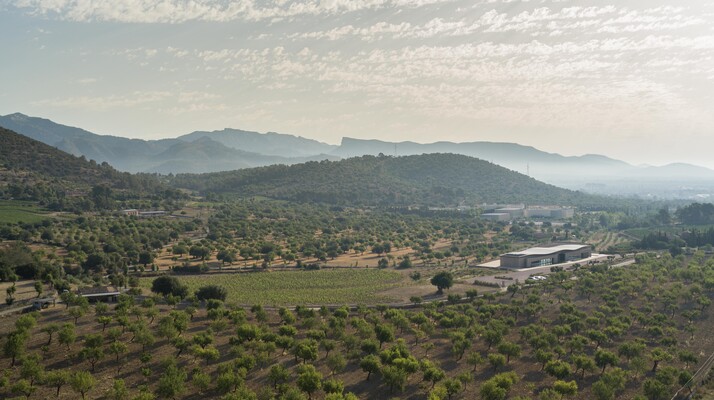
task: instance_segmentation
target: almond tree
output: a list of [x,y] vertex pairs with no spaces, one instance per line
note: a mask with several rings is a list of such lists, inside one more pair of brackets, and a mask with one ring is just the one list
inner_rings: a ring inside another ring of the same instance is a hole
[[16,362],[17,357],[21,356],[25,350],[25,344],[28,338],[26,332],[22,331],[14,331],[9,334],[6,339],[3,348],[3,352],[5,357],[11,357],[11,367],[14,367]]
[[65,370],[55,370],[47,373],[44,380],[45,384],[51,387],[56,388],[56,397],[59,397],[61,388],[69,382],[71,378],[70,372]]
[[42,332],[47,333],[48,337],[48,341],[46,344],[48,347],[51,343],[53,338],[53,335],[59,331],[60,330],[60,326],[56,323],[52,323],[48,325],[47,325],[41,329]]
[[82,399],[85,399],[86,393],[96,386],[96,380],[90,372],[84,371],[78,371],[71,375],[69,381],[70,385],[74,391],[81,394]]

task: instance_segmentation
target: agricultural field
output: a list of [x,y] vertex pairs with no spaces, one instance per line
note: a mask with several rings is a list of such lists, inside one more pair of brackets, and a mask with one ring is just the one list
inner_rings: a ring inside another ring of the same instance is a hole
[[50,218],[46,211],[35,204],[30,202],[12,201],[0,201],[0,224],[29,223],[35,223],[43,221]]
[[[258,306],[243,308],[216,300],[205,302],[189,299],[177,304],[167,298],[123,295],[115,305],[93,305],[67,297],[69,307],[59,306],[37,313],[9,317],[0,328],[3,346],[0,398],[119,399],[410,399],[415,400],[592,399],[601,400],[668,399],[689,382],[714,350],[711,300],[714,293],[714,260],[689,261],[664,255],[660,258],[641,256],[632,267],[609,269],[603,266],[552,274],[545,284],[519,287],[516,291],[473,298],[458,304],[426,303],[410,310],[390,307],[335,308],[264,309]],[[335,285],[348,276],[342,271],[319,271],[291,274],[314,281],[325,279]],[[251,280],[270,275],[286,280],[287,273],[246,274]],[[374,270],[375,276],[383,278],[396,272]]]
[[595,252],[602,252],[607,251],[609,247],[624,243],[628,241],[628,238],[623,236],[621,233],[613,231],[598,231],[588,237],[586,241],[593,245]]
[[[227,274],[210,274],[186,276],[179,276],[179,280],[187,286],[191,292],[203,286],[217,284],[225,287],[228,291],[227,302],[248,305],[258,304],[267,305],[293,305],[298,304],[311,305],[334,304],[373,304],[394,302],[400,300],[395,296],[380,295],[382,291],[410,284],[408,279],[398,272],[374,269],[344,269],[342,270],[295,271],[280,271]],[[141,283],[143,287],[150,288],[153,278],[142,278]]]

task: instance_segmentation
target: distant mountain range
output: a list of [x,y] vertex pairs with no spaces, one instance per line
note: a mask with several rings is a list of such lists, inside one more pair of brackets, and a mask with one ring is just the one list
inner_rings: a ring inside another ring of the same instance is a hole
[[[0,126],[0,198],[34,200],[54,209],[90,210],[93,205],[81,203],[88,197],[102,199],[103,192],[94,193],[97,187],[106,186],[121,193],[120,197],[136,198],[142,194],[160,192],[166,197],[169,187],[193,189],[204,193],[222,193],[244,197],[259,196],[302,202],[316,202],[347,206],[455,205],[464,202],[518,202],[578,205],[583,208],[600,207],[613,204],[612,200],[556,187],[488,162],[467,156],[451,154],[430,154],[399,157],[377,156],[364,156],[335,161],[307,162],[295,165],[275,165],[222,172],[195,174],[180,174],[162,179],[162,184],[153,174],[133,174],[117,171],[106,162],[98,163],[83,156],[78,157]],[[209,155],[223,156],[226,147],[208,138],[200,138],[193,142],[183,142],[183,146],[173,145],[173,156],[194,156],[198,162],[206,161]],[[203,149],[203,154],[194,154],[197,148]]]
[[264,134],[248,131],[233,129],[223,129],[225,130],[209,132],[199,131],[178,137],[178,139],[188,142],[193,142],[200,139],[208,138],[218,142],[230,148],[237,149],[258,154],[291,158],[294,157],[311,157],[323,154],[328,154],[334,151],[338,146],[326,144],[321,142],[292,135],[269,132]]
[[338,157],[321,153],[332,151],[336,147],[312,140],[290,135],[271,133],[265,134],[229,129],[213,132],[197,132],[171,139],[152,140],[130,139],[121,137],[100,135],[78,128],[58,124],[50,120],[17,113],[0,117],[0,126],[17,132],[71,154],[100,162],[106,162],[120,170],[129,172],[188,173],[197,173],[223,171],[278,164],[295,164],[313,160],[338,159]]
[[644,167],[633,166],[625,162],[600,155],[565,156],[555,153],[544,152],[533,147],[510,143],[486,142],[455,143],[451,142],[440,142],[425,144],[410,142],[389,142],[348,138],[343,138],[342,144],[331,153],[343,157],[350,157],[364,155],[376,155],[380,153],[387,155],[410,155],[434,153],[448,153],[461,154],[489,161],[513,170],[529,174],[539,179],[554,180],[575,177],[611,177],[614,173],[621,177],[641,176],[660,177],[714,178],[714,171],[703,167],[682,163],[656,167],[652,166]]
[[566,156],[512,143],[478,142],[463,143],[439,142],[427,144],[343,138],[339,147],[288,134],[254,132],[231,129],[210,132],[198,131],[170,139],[145,140],[99,135],[81,129],[58,124],[49,120],[16,113],[0,117],[0,125],[74,155],[83,155],[98,162],[107,162],[119,170],[131,172],[186,173],[216,172],[278,164],[291,165],[308,161],[335,160],[366,155],[394,155],[403,156],[436,153],[454,153],[482,159],[555,185],[603,194],[687,198],[714,196],[714,171],[703,167],[681,163],[659,166],[636,166],[601,155]]

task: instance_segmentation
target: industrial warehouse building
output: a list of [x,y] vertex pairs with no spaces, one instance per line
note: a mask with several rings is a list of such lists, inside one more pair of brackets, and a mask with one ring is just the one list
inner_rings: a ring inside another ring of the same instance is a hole
[[510,268],[526,268],[558,264],[588,258],[592,256],[592,246],[583,244],[555,244],[550,246],[540,247],[535,247],[516,252],[509,253],[505,254],[500,257],[501,267]]

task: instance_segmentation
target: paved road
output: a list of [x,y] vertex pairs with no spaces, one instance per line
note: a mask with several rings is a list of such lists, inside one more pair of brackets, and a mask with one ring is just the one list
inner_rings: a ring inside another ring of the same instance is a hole
[[623,267],[634,264],[636,261],[635,259],[631,259],[618,263],[619,264],[614,264],[610,267]]

